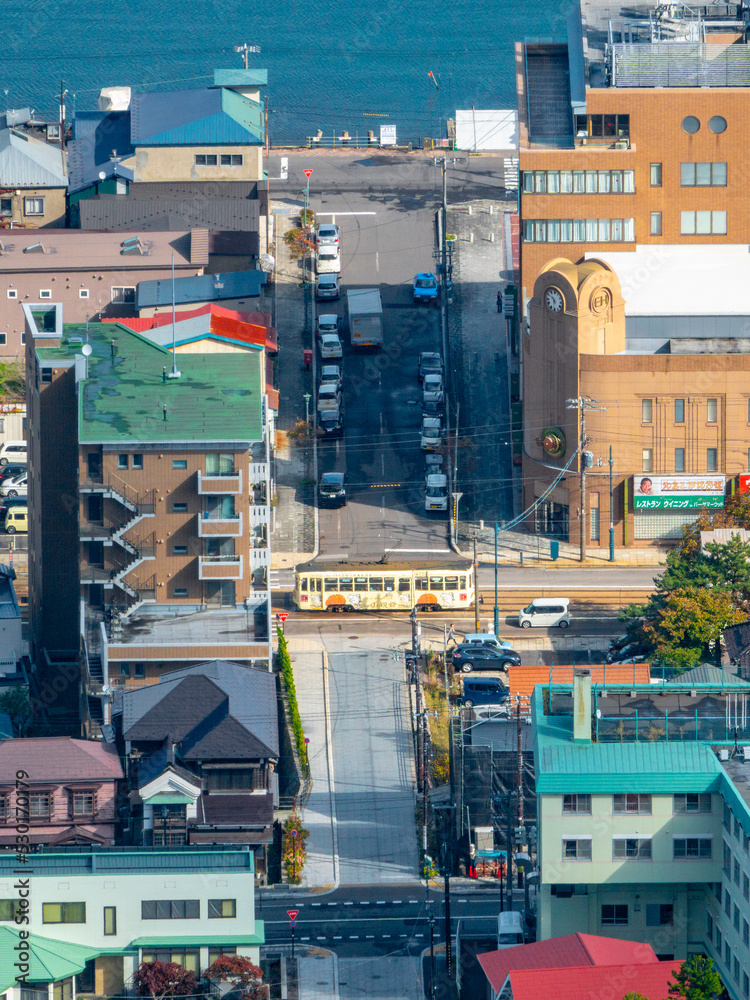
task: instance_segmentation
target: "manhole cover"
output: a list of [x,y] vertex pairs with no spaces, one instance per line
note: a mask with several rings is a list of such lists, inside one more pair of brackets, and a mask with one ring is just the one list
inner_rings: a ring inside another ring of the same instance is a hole
[[354,635],[347,637],[350,639],[355,640],[359,638],[359,636],[355,635]]

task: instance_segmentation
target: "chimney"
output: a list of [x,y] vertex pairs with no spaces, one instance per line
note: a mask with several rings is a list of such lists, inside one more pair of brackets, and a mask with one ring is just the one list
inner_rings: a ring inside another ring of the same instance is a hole
[[574,674],[573,697],[573,738],[575,743],[591,743],[591,672],[587,669],[575,669]]

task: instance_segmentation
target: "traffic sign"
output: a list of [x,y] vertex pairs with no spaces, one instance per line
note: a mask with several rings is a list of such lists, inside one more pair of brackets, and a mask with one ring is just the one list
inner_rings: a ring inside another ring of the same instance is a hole
[[294,909],[296,910],[288,910],[287,913],[291,921],[295,921],[298,915],[299,911],[299,910]]
[[276,614],[278,618],[282,623],[286,621],[288,617],[288,613],[286,612],[280,612]]
[[309,179],[313,173],[313,169],[309,168],[308,169],[304,169],[304,175]]

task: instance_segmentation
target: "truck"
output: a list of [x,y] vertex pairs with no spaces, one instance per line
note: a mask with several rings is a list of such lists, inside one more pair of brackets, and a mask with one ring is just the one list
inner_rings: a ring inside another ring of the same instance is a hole
[[447,476],[440,474],[431,474],[427,473],[425,480],[425,511],[447,511],[448,507],[447,482]]
[[351,343],[355,347],[381,347],[383,343],[383,319],[380,292],[378,288],[361,288],[347,290],[347,306]]

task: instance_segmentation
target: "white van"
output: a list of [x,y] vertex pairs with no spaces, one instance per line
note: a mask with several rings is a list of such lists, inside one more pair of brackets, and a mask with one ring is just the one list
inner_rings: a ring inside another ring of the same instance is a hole
[[523,923],[521,914],[517,911],[503,911],[498,916],[497,947],[500,950],[524,944]]
[[557,626],[561,628],[566,628],[570,625],[569,598],[544,598],[532,600],[529,606],[519,611],[519,623],[522,628],[539,627],[550,627]]
[[27,463],[27,445],[26,441],[9,441],[4,443],[0,447],[0,465],[6,465],[10,463]]

